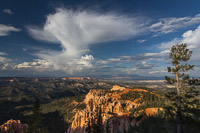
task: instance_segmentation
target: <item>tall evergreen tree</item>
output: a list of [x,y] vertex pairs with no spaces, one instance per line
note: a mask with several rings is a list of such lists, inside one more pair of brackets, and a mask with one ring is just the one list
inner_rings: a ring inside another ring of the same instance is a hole
[[53,133],[56,133],[58,129],[57,128],[58,124],[57,126],[58,120],[58,114],[57,112],[54,116],[54,122],[53,129]]
[[180,90],[183,89],[183,85],[187,83],[188,83],[189,79],[189,75],[188,75],[184,73],[192,69],[193,69],[194,65],[189,65],[186,63],[190,58],[193,52],[188,49],[186,44],[178,44],[176,45],[171,47],[170,55],[169,57],[171,58],[172,64],[175,67],[167,67],[168,71],[169,72],[175,75],[175,78],[170,78],[172,77],[165,76],[165,78],[168,84],[176,84],[177,94],[177,133],[181,133],[182,131],[181,118],[182,120],[181,111],[181,99]]
[[86,130],[87,133],[91,133],[91,126],[90,117],[88,120],[88,124]]
[[110,132],[110,127],[109,118],[106,123],[106,133],[110,133],[111,131]]
[[28,132],[32,133],[36,133],[40,132],[42,125],[42,119],[40,106],[40,102],[37,100],[34,104],[32,110],[33,113],[32,118],[30,122],[29,131]]

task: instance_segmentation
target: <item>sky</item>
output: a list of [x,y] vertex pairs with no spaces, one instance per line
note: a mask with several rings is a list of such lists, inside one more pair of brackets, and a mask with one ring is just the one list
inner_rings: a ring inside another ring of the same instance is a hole
[[72,0],[0,0],[0,76],[3,77],[17,76],[22,77],[26,76],[51,77],[84,76],[98,77],[105,76],[109,76],[136,75],[148,77],[160,77],[168,75],[167,66],[171,66],[169,55],[170,48],[178,43],[186,43],[189,49],[193,51],[193,55],[188,63],[196,65],[194,69],[188,73],[192,76],[199,77],[200,73],[200,13],[200,0],[165,0],[167,1],[156,0]]

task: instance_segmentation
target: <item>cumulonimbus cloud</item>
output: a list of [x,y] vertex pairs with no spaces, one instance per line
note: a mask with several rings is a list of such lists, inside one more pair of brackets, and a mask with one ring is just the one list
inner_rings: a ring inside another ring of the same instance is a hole
[[[125,40],[135,36],[143,32],[142,25],[139,18],[120,15],[115,14],[111,13],[106,14],[102,14],[89,11],[76,11],[59,8],[55,13],[48,15],[45,23],[42,27],[30,26],[28,28],[30,35],[34,38],[38,40],[50,42],[58,44],[62,46],[62,51],[43,51],[35,54],[40,58],[52,62],[58,70],[60,67],[68,69],[67,67],[71,67],[75,65],[82,64],[84,67],[84,63],[80,63],[83,59],[84,54],[90,57],[92,57],[87,55],[89,51],[89,46],[92,45],[101,43],[106,42],[122,40]],[[91,67],[87,61],[86,65]]]
[[[144,18],[133,17],[112,13],[108,13],[104,14],[90,11],[77,11],[60,8],[58,8],[55,13],[47,15],[44,25],[36,26],[27,26],[29,32],[32,37],[38,40],[43,41],[54,43],[59,45],[62,47],[62,51],[47,50],[43,50],[34,54],[42,60],[49,62],[48,64],[51,64],[52,69],[59,70],[63,70],[68,73],[72,73],[74,71],[80,71],[93,68],[93,62],[96,61],[96,64],[105,64],[123,62],[139,61],[159,60],[163,60],[164,58],[168,58],[169,48],[174,42],[185,40],[184,42],[188,42],[184,39],[190,39],[185,36],[193,36],[194,32],[189,31],[183,35],[183,39],[174,39],[173,42],[168,42],[169,45],[166,47],[165,43],[161,44],[160,47],[163,47],[159,53],[146,53],[140,54],[136,56],[109,59],[105,60],[97,60],[91,55],[89,53],[90,46],[98,44],[105,42],[116,41],[129,39],[143,33],[152,33],[156,35],[170,33],[182,28],[198,24],[200,21],[200,16],[198,13],[195,17],[186,16],[188,17],[172,18],[165,18],[161,19],[156,23],[145,23]],[[143,42],[147,40],[141,40],[138,42]]]

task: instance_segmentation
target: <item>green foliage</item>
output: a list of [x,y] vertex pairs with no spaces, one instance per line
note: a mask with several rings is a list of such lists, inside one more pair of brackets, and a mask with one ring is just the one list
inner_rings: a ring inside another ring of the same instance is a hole
[[40,106],[40,102],[37,100],[34,104],[32,110],[33,115],[32,113],[32,119],[31,119],[29,124],[29,128],[28,132],[32,133],[33,132],[39,132],[41,130],[42,124],[42,119]]
[[136,91],[131,91],[133,92],[126,93],[121,95],[121,99],[124,100],[134,100],[139,98],[140,96],[141,98],[141,93]]
[[166,81],[168,84],[172,84],[176,83],[177,95],[177,133],[181,133],[182,131],[182,122],[181,105],[181,99],[183,95],[180,94],[182,89],[185,90],[186,90],[186,84],[189,83],[189,75],[184,73],[186,72],[192,69],[193,69],[194,65],[189,65],[186,63],[190,58],[193,52],[188,49],[186,44],[178,44],[174,46],[173,45],[170,52],[170,56],[169,57],[171,58],[172,64],[175,67],[167,67],[168,71],[176,76],[176,78],[171,78],[166,76]]
[[171,131],[169,130],[171,130],[169,126],[167,129],[166,122],[164,119],[156,117],[157,116],[150,116],[152,117],[147,117],[147,118],[143,120],[143,122],[137,126],[136,124],[133,128],[132,125],[130,128],[129,126],[129,130],[128,133],[167,133]]
[[[183,72],[186,72],[193,69],[194,67],[194,65],[188,65],[187,63],[183,64],[183,63],[188,61],[192,55],[192,50],[191,52],[188,48],[187,50],[187,45],[185,44],[176,44],[178,45],[172,46],[170,54],[170,56],[169,56],[171,59],[172,65],[175,67],[167,67],[169,73],[175,74],[175,76],[177,72],[178,74],[178,78],[180,78],[182,83],[187,83],[189,79],[189,75],[188,75]],[[165,78],[167,83],[169,84],[173,84],[178,82],[175,78],[171,78],[167,76]]]
[[[42,113],[45,114],[52,112],[58,111],[60,114],[61,115],[64,117],[65,121],[70,122],[72,121],[72,118],[75,112],[76,113],[75,109],[76,110],[82,110],[86,108],[85,102],[84,104],[83,101],[85,97],[85,95],[79,95],[81,96],[69,97],[57,99],[51,102],[46,104],[42,104],[41,109],[42,109]],[[77,102],[78,101],[80,102]]]

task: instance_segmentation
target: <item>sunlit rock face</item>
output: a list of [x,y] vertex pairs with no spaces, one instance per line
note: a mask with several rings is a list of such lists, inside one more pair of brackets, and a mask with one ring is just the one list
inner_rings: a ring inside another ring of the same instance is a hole
[[117,86],[119,85],[114,85],[112,89],[110,90],[113,91],[122,91],[126,88],[125,87]]
[[28,128],[28,125],[27,124],[23,124],[19,121],[21,120],[11,120],[13,119],[9,120],[5,123],[0,126],[0,133],[23,133],[27,132]]
[[[86,109],[79,111],[77,111],[74,117],[74,119],[71,126],[68,130],[67,132],[70,133],[86,133],[86,128],[88,124],[89,119],[91,124],[96,122],[97,121],[96,117],[100,109],[101,109],[102,113],[101,112],[102,122],[104,126],[104,131],[106,131],[107,122],[108,124],[109,122],[110,132],[113,133],[124,133],[124,131],[128,131],[129,127],[132,126],[139,125],[143,119],[139,121],[130,118],[129,115],[132,109],[135,108],[141,104],[137,103],[137,99],[133,101],[127,100],[122,100],[121,97],[122,94],[127,93],[131,91],[145,91],[147,90],[137,89],[127,89],[123,88],[120,92],[106,91],[107,90],[97,89],[92,89],[86,96],[84,101],[86,104]],[[144,110],[148,113],[146,114],[149,115],[156,114],[158,110],[151,108],[151,109]],[[153,112],[150,111],[153,110]]]

